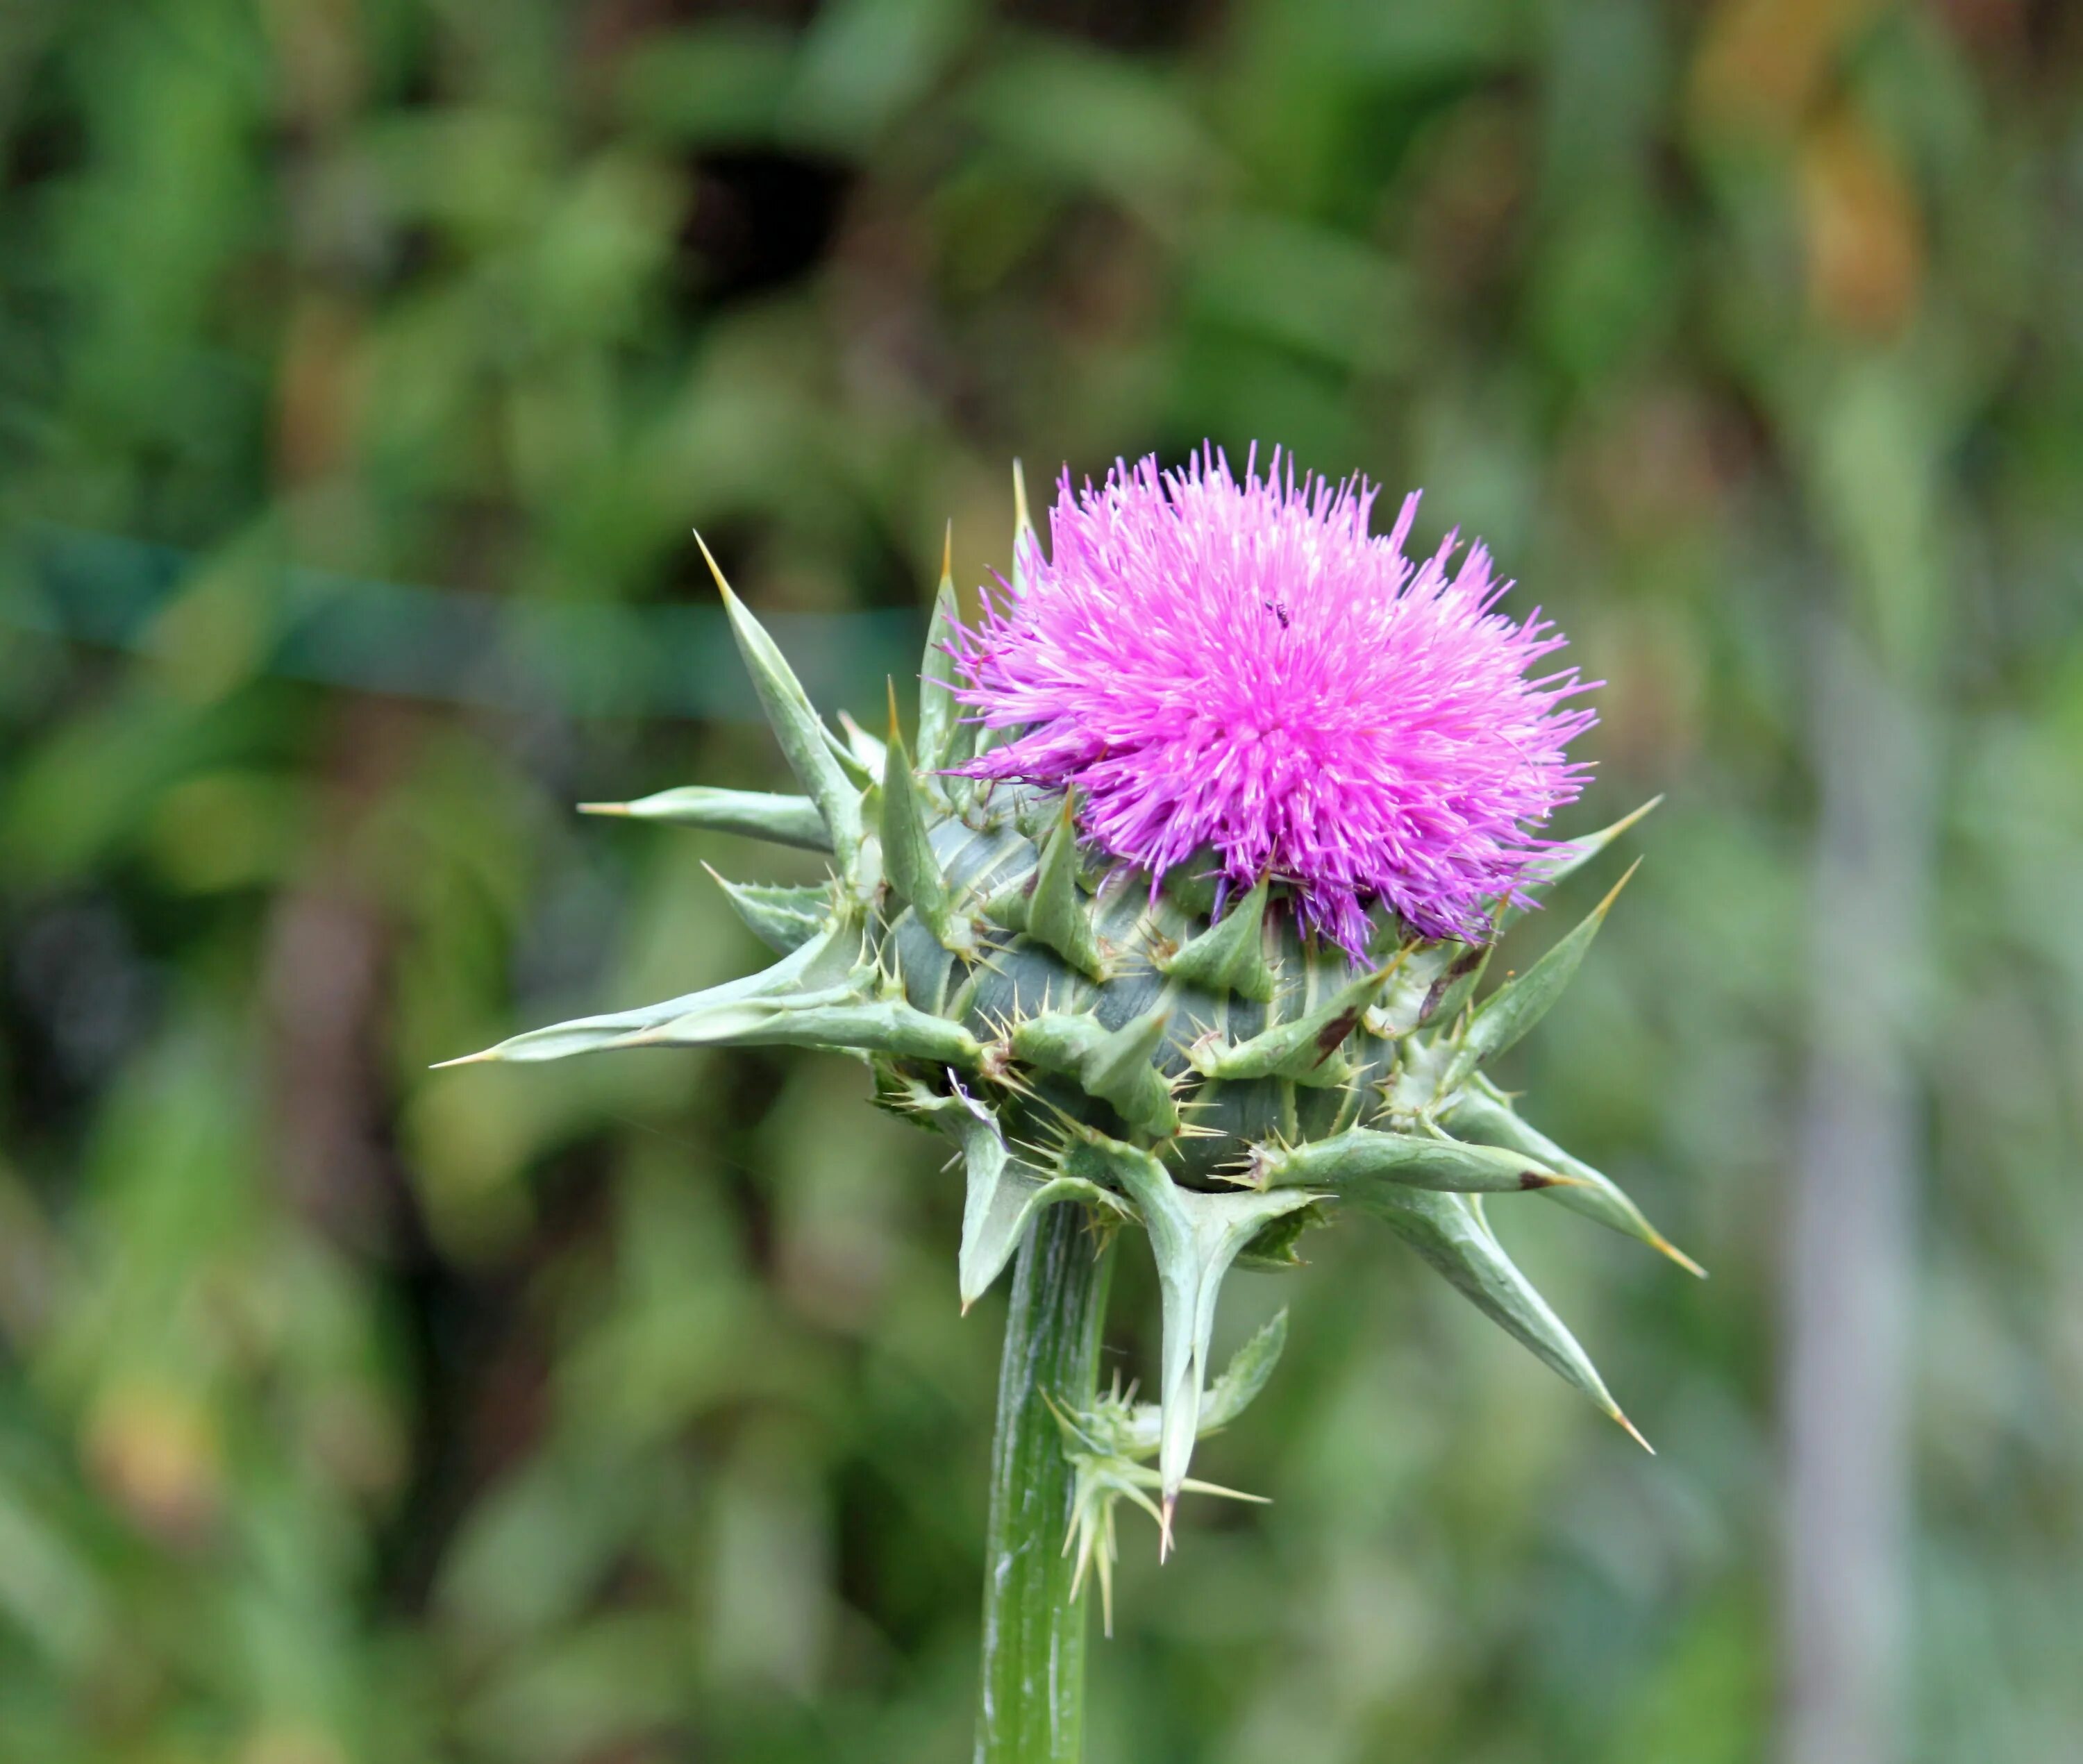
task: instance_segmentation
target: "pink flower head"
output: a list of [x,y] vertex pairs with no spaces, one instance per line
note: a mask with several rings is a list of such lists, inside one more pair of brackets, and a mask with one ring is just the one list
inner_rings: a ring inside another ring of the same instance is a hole
[[1303,922],[1363,958],[1371,935],[1367,908],[1380,901],[1425,936],[1487,937],[1495,902],[1513,899],[1544,845],[1529,832],[1580,792],[1585,768],[1563,751],[1595,718],[1565,702],[1587,688],[1573,669],[1529,680],[1529,666],[1565,642],[1536,612],[1519,623],[1496,609],[1506,590],[1479,543],[1449,572],[1456,536],[1416,566],[1402,552],[1419,499],[1410,495],[1388,536],[1368,532],[1375,488],[1357,476],[1340,485],[1295,473],[1278,451],[1262,479],[1252,458],[1240,481],[1211,446],[1181,470],[1161,473],[1153,455],[1075,492],[1067,471],[1050,517],[1050,555],[1024,556],[1025,593],[987,595],[979,627],[955,634],[961,700],[986,727],[1020,731],[963,768],[966,775],[1076,790],[1083,835],[1154,877],[1207,850],[1227,884],[1248,887],[1267,872],[1289,884]]

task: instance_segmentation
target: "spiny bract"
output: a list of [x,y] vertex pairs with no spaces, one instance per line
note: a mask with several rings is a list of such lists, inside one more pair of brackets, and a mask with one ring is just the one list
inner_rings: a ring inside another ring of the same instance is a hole
[[[1232,1266],[1295,1267],[1300,1231],[1345,1208],[1376,1216],[1484,1311],[1622,1425],[1628,1424],[1583,1350],[1501,1248],[1484,1217],[1486,1196],[1535,1190],[1691,1266],[1613,1183],[1526,1124],[1483,1069],[1533,1027],[1574,973],[1612,904],[1612,894],[1527,970],[1477,1001],[1488,948],[1416,934],[1380,909],[1362,962],[1303,932],[1287,884],[1263,877],[1215,916],[1213,879],[1181,865],[1162,881],[1088,852],[1075,831],[1074,803],[1029,786],[956,776],[994,736],[961,716],[946,632],[956,622],[956,592],[944,566],[919,707],[915,761],[898,732],[893,691],[889,741],[826,728],[771,639],[716,572],[737,642],[803,795],[691,787],[591,810],[708,828],[830,853],[831,878],[818,888],[721,884],[737,912],[780,958],[763,973],[661,1003],[523,1033],[470,1059],[527,1062],[609,1048],[767,1044],[847,1050],[869,1065],[878,1101],[957,1142],[967,1172],[957,1285],[965,1310],[1003,1270],[1039,1209],[1067,1202],[1088,1208],[1096,1228],[1140,1223],[1160,1274],[1164,1345],[1156,1405],[1105,1397],[1090,1412],[1060,1416],[1080,1480],[1073,1538],[1105,1581],[1116,1500],[1133,1497],[1169,1523],[1196,1437],[1240,1410],[1270,1372],[1280,1333],[1263,1334],[1212,1384],[1206,1365],[1219,1285]],[[1549,852],[1544,880],[1567,876],[1640,817]],[[1020,497],[1012,591],[1038,551]]]

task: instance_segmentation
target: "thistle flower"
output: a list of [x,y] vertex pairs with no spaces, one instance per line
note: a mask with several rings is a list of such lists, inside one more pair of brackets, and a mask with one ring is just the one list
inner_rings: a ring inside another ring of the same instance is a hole
[[1288,884],[1302,919],[1363,960],[1372,933],[1366,909],[1380,901],[1421,935],[1483,941],[1496,904],[1525,905],[1521,887],[1542,849],[1529,833],[1578,795],[1585,767],[1565,761],[1565,747],[1595,720],[1567,702],[1586,690],[1574,669],[1528,679],[1528,669],[1565,644],[1537,612],[1517,624],[1497,609],[1506,589],[1478,542],[1451,568],[1455,537],[1417,565],[1403,553],[1419,499],[1409,496],[1387,536],[1369,534],[1375,486],[1297,476],[1277,450],[1263,479],[1251,459],[1240,481],[1211,448],[1181,471],[1161,472],[1154,457],[1118,465],[1098,488],[1060,481],[1048,555],[1026,558],[1022,593],[987,598],[981,628],[957,635],[961,700],[987,728],[1020,732],[964,767],[965,775],[1076,791],[1080,829],[1096,846],[1152,878],[1206,852],[1230,886],[1246,888],[1268,873]]
[[[1241,1411],[1270,1374],[1282,1332],[1265,1332],[1212,1380],[1208,1353],[1221,1285],[1232,1266],[1294,1268],[1299,1234],[1341,1213],[1371,1217],[1612,1419],[1628,1424],[1591,1361],[1490,1232],[1485,1198],[1537,1193],[1684,1261],[1613,1182],[1536,1131],[1485,1071],[1550,1009],[1587,952],[1620,888],[1524,970],[1479,997],[1494,935],[1541,884],[1591,861],[1644,812],[1561,846],[1531,833],[1581,782],[1562,749],[1590,722],[1574,672],[1526,677],[1561,642],[1537,617],[1512,623],[1479,547],[1449,573],[1452,543],[1416,567],[1402,555],[1414,504],[1384,538],[1368,536],[1371,487],[1229,469],[1212,451],[1168,477],[1148,460],[1056,505],[1046,555],[1020,508],[1012,587],[965,632],[945,561],[911,748],[891,704],[888,741],[824,724],[771,638],[716,575],[740,651],[802,794],[789,797],[694,786],[593,810],[692,825],[829,853],[826,880],[794,888],[720,882],[733,907],[780,958],[764,971],[682,998],[520,1034],[472,1058],[526,1062],[625,1046],[777,1045],[840,1049],[868,1063],[877,1102],[953,1142],[966,1181],[956,1291],[966,1310],[1015,1257],[1080,1221],[1098,1240],[1139,1226],[1156,1260],[1164,1316],[1155,1404],[1100,1398],[1092,1377],[1099,1323],[1078,1328],[1079,1378],[1000,1399],[1004,1474],[1058,1475],[1076,1552],[1065,1597],[1093,1564],[1104,1592],[1120,1500],[1156,1512],[1167,1545],[1197,1437]],[[995,1554],[991,1610],[1011,1611],[1049,1556],[1029,1538]],[[1031,1293],[1008,1323],[1008,1379],[1040,1375],[1014,1334],[1058,1315]],[[1036,1524],[1050,1501],[1020,1488],[1003,1504],[1006,1526]],[[1063,1429],[1054,1460],[1022,1429]],[[1000,1686],[1009,1698],[1035,1676],[1020,1664]],[[1202,850],[1233,897],[1207,887]],[[1374,931],[1384,902],[1403,922]]]

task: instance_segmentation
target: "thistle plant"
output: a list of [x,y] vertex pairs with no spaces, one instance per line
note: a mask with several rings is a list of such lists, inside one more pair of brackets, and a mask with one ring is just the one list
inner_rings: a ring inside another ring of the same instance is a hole
[[[1080,488],[1062,480],[1044,551],[1019,495],[1012,564],[966,627],[944,563],[911,745],[892,702],[886,738],[821,721],[782,654],[711,562],[737,644],[801,795],[690,787],[590,809],[748,835],[829,854],[829,879],[810,888],[720,882],[736,911],[780,958],[765,971],[681,998],[524,1033],[471,1059],[527,1061],[627,1046],[788,1045],[844,1050],[868,1066],[876,1101],[953,1142],[967,1184],[956,1281],[965,1311],[1015,1260],[994,1450],[978,1758],[999,1764],[1079,1755],[1088,1589],[1108,1611],[1121,1503],[1147,1511],[1168,1554],[1181,1492],[1226,1493],[1189,1475],[1196,1440],[1240,1414],[1272,1374],[1287,1332],[1283,1311],[1213,1378],[1207,1361],[1220,1287],[1232,1268],[1295,1268],[1303,1232],[1352,1212],[1372,1217],[1629,1433],[1634,1433],[1584,1351],[1499,1245],[1484,1210],[1492,1195],[1538,1193],[1692,1266],[1612,1182],[1527,1122],[1487,1070],[1544,1015],[1584,957],[1621,884],[1523,973],[1482,990],[1496,938],[1544,886],[1595,858],[1645,811],[1567,844],[1538,833],[1584,781],[1565,749],[1593,721],[1575,670],[1530,673],[1564,642],[1537,614],[1515,622],[1481,546],[1406,558],[1414,496],[1384,537],[1370,533],[1373,488],[1229,465],[1211,449],[1170,474],[1149,459]],[[1095,1383],[1113,1246],[1131,1228],[1147,1238],[1160,1280],[1163,1340],[1150,1403]]]

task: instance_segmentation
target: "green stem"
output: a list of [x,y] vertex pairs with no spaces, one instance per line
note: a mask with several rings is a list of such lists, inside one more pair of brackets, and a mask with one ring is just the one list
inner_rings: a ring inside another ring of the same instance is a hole
[[1094,1238],[1084,1206],[1063,1202],[1038,1215],[1018,1252],[1007,1324],[992,1460],[984,1610],[982,1671],[975,1764],[1075,1764],[1082,1753],[1087,1601],[1071,1597],[1075,1562],[1063,1551],[1072,1511],[1072,1471],[1045,1391],[1067,1408],[1088,1406],[1093,1397],[1113,1255]]

